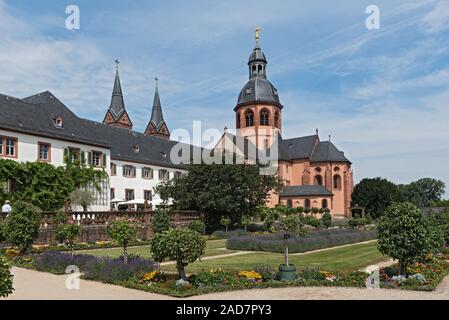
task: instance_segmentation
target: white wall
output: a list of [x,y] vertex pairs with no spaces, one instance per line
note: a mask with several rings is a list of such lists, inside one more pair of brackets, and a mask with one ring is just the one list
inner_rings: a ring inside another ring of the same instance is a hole
[[[115,197],[124,200],[126,199],[125,190],[130,189],[134,190],[135,199],[144,199],[144,190],[153,190],[153,200],[160,200],[159,196],[154,194],[154,188],[161,182],[159,179],[159,170],[164,169],[168,171],[171,180],[174,176],[176,171],[186,173],[186,171],[182,170],[145,164],[126,162],[112,159],[112,163],[116,164],[117,168],[117,176],[110,176],[110,187],[115,189]],[[136,167],[136,178],[131,178],[123,177],[122,173],[124,165],[130,165]],[[149,168],[153,169],[153,180],[142,179],[142,168]]]
[[[18,147],[16,151],[18,156],[18,159],[10,158],[4,158],[24,162],[34,162],[38,160],[38,142],[51,144],[51,159],[50,163],[55,166],[64,166],[64,149],[68,147],[81,149],[79,150],[86,152],[86,161],[87,159],[87,152],[91,152],[93,150],[101,152],[106,155],[107,162],[105,168],[109,176],[110,173],[110,151],[109,149],[66,141],[49,138],[40,137],[11,131],[0,130],[0,136],[4,136],[16,138],[18,141]],[[110,206],[109,204],[105,205],[94,205],[89,209],[93,211],[105,211],[109,210]],[[108,198],[107,204],[109,202],[109,190],[106,190]],[[81,208],[72,208],[75,210],[79,210]]]
[[[171,180],[174,176],[176,171],[184,173],[187,171],[176,169],[130,162],[125,162],[117,160],[111,160],[117,167],[117,176],[111,176],[110,167],[111,161],[110,150],[108,149],[60,140],[46,138],[20,133],[10,131],[0,130],[0,136],[14,137],[18,139],[18,161],[23,162],[33,162],[38,160],[38,142],[48,143],[51,144],[51,164],[55,166],[64,166],[64,149],[69,147],[73,148],[77,148],[86,153],[86,161],[87,159],[87,152],[96,151],[102,152],[107,155],[106,171],[110,177],[108,190],[106,190],[107,198],[107,205],[95,205],[90,207],[90,211],[108,211],[110,207],[110,188],[114,188],[115,192],[115,197],[120,199],[125,200],[125,189],[134,189],[135,199],[144,199],[144,190],[149,190],[153,191],[153,200],[160,200],[159,196],[154,194],[154,188],[161,182],[159,179],[159,170],[164,169],[168,171]],[[131,165],[136,167],[136,177],[132,178],[122,177],[122,167],[125,165]],[[148,180],[142,178],[142,167],[153,168],[153,180]],[[81,208],[73,208],[73,210],[81,210]]]

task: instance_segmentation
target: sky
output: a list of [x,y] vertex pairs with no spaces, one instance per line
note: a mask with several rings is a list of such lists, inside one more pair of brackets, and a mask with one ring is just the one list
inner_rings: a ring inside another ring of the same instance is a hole
[[[192,121],[202,121],[203,128],[233,128],[235,124],[234,108],[240,91],[248,79],[247,62],[254,45],[254,30],[257,25],[262,27],[260,45],[268,59],[268,79],[277,87],[283,106],[283,138],[312,135],[318,127],[322,141],[330,138],[353,163],[356,181],[368,177],[384,177],[397,183],[406,183],[424,177],[438,178],[449,184],[449,0],[429,0],[402,1],[396,0],[343,0],[338,2],[285,0],[229,1],[173,1],[57,0],[0,0],[0,93],[22,98],[47,90],[52,92],[79,116],[101,122],[110,103],[115,71],[115,58],[120,60],[120,74],[126,107],[136,131],[144,131],[151,114],[156,75],[160,80],[159,87],[165,119],[170,129],[192,129]],[[66,8],[74,4],[80,9],[80,29],[71,31],[66,28]],[[365,21],[369,16],[365,11],[368,5],[376,5],[380,11],[380,28],[375,30],[366,29]]]

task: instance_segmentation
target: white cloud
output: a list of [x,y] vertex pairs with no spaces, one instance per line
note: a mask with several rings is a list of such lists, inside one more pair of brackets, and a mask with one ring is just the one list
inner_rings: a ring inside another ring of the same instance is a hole
[[449,1],[445,0],[443,1],[439,1],[430,12],[429,12],[423,17],[422,22],[424,26],[427,31],[432,33],[439,32],[449,29]]

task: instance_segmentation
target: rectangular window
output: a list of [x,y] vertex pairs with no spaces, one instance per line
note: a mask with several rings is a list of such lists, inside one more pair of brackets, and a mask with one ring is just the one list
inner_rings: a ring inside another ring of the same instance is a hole
[[0,155],[8,157],[17,158],[18,150],[18,142],[17,138],[7,137],[0,137]]
[[102,165],[102,152],[93,151],[92,154],[92,163],[91,161],[92,166],[99,167],[103,166]]
[[152,200],[152,191],[148,190],[145,190],[144,193],[144,200],[151,202]]
[[164,169],[160,169],[159,172],[159,180],[162,181],[168,181],[169,179],[169,173],[168,171]]
[[123,176],[126,177],[130,178],[134,178],[136,174],[136,168],[130,165],[124,165],[123,168]]
[[135,199],[134,194],[134,190],[132,189],[126,189],[125,191],[126,201],[131,201]]
[[89,191],[92,195],[94,199],[93,205],[109,205],[108,199],[109,193],[107,193],[111,190],[110,187],[108,179],[103,179],[99,184],[100,189],[98,189],[91,183],[86,186],[83,187],[83,189]]
[[45,143],[39,142],[38,145],[38,160],[41,161],[50,162],[51,160],[51,146],[49,143]]
[[16,139],[12,138],[7,138],[6,141],[6,155],[9,156],[14,157],[16,154]]
[[177,178],[181,178],[182,176],[182,172],[178,171],[177,170],[174,174],[174,177]]
[[116,189],[112,188],[110,190],[110,198],[111,200],[115,199],[115,190]]
[[145,167],[143,168],[142,169],[142,177],[143,179],[152,180],[153,178],[153,169]]
[[116,176],[117,174],[117,168],[116,164],[111,162],[110,168],[111,172],[111,176]]

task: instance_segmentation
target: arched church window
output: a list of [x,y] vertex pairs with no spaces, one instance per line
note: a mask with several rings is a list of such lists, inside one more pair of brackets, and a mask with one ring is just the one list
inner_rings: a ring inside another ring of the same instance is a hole
[[315,181],[315,185],[323,185],[323,179],[321,175],[316,175],[314,181]]
[[260,113],[260,125],[263,126],[269,126],[269,111],[267,109],[263,109]]
[[324,209],[328,209],[328,203],[327,199],[323,199],[322,202],[322,208]]
[[257,70],[255,65],[253,66],[252,67],[252,74],[256,74]]
[[310,199],[306,199],[305,202],[305,203],[304,207],[307,208],[311,208],[311,203]]
[[254,113],[250,110],[248,110],[245,115],[246,121],[246,125],[247,127],[254,126]]
[[341,190],[341,176],[339,175],[335,175],[333,179],[334,189],[339,190]]
[[261,66],[263,65],[258,65],[258,74],[262,74],[263,67]]
[[275,127],[279,128],[280,127],[279,120],[279,112],[276,111],[275,113],[274,122]]

